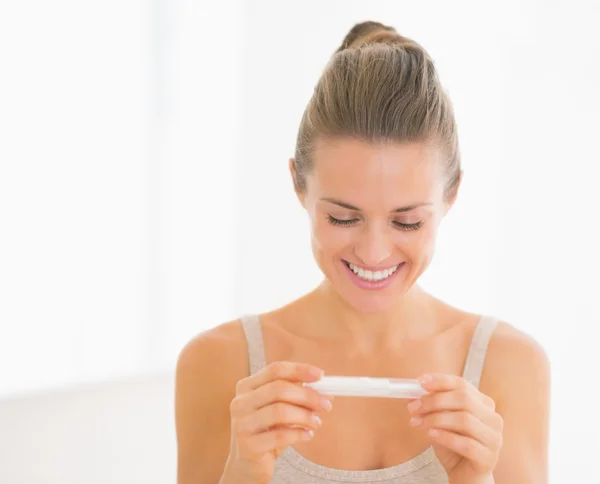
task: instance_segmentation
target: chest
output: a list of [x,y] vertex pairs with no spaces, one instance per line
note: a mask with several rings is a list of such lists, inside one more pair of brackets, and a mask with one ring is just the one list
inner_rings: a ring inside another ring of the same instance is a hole
[[315,436],[311,441],[297,445],[293,448],[307,459],[322,465],[339,469],[354,470],[370,470],[394,466],[413,458],[427,449],[429,443],[424,433],[412,428],[409,423],[410,415],[406,408],[409,400],[389,399],[335,397],[332,412],[319,414],[324,424],[315,432]]
[[[416,457],[429,447],[430,441],[423,430],[413,428],[410,424],[411,416],[406,407],[410,401],[403,399],[335,397],[332,411],[318,413],[323,423],[310,441],[295,445],[294,450],[305,458],[323,466],[349,470],[367,470],[391,467]],[[275,336],[267,346],[267,361],[287,360],[308,362],[323,368],[328,375],[379,376],[384,377],[415,378],[426,372],[443,372],[461,375],[469,345],[459,340],[444,340],[415,343],[406,348],[394,350],[387,349],[367,355],[302,341],[277,341]]]

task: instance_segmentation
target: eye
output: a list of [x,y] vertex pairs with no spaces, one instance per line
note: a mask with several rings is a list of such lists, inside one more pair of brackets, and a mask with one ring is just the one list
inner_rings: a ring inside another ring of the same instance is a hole
[[410,224],[402,223],[397,221],[393,221],[394,225],[400,229],[405,231],[409,231],[418,230],[423,224],[423,222],[421,221],[414,223]]
[[358,220],[359,219],[342,220],[335,218],[330,215],[328,215],[328,219],[329,221],[332,225],[336,225],[347,226],[355,224]]

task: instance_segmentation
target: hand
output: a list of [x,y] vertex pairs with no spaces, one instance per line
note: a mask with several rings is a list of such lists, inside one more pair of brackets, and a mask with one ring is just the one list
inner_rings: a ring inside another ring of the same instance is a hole
[[304,382],[313,382],[319,380],[323,374],[322,370],[307,364],[287,362],[274,362],[253,375],[238,381],[236,395],[230,404],[231,424],[231,443],[230,452],[221,482],[242,482],[250,484],[266,484],[271,480],[274,469],[274,461],[287,446],[312,438],[314,430],[320,427],[321,423],[315,412],[322,410],[329,411],[332,406],[330,397],[325,397],[315,390],[300,385]]
[[479,391],[476,387],[462,377],[446,374],[423,375],[419,380],[422,387],[430,393],[410,403],[408,408],[412,415],[411,424],[415,427],[426,430],[433,441],[433,447],[439,460],[447,472],[450,483],[463,484],[483,484],[494,483],[492,473],[497,463],[502,442],[503,419],[495,410],[495,404],[493,400]]

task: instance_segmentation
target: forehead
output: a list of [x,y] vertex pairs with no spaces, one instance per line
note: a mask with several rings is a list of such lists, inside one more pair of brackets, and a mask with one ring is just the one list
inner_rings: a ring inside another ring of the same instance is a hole
[[347,139],[317,141],[314,153],[314,166],[311,178],[314,189],[322,196],[334,196],[358,203],[362,200],[366,203],[378,199],[384,199],[393,202],[402,201],[417,202],[434,199],[443,187],[440,166],[440,151],[433,144],[421,143],[392,144],[388,143],[375,144],[359,140]]

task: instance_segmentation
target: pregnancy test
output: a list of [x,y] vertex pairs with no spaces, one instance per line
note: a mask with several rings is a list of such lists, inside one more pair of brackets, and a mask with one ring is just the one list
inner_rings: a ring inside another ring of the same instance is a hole
[[422,388],[418,380],[414,379],[385,378],[365,377],[337,376],[324,376],[318,381],[310,383],[304,383],[304,386],[312,388],[325,395],[338,396],[373,397],[395,398],[406,399],[416,399],[428,393],[427,391]]

